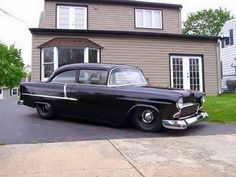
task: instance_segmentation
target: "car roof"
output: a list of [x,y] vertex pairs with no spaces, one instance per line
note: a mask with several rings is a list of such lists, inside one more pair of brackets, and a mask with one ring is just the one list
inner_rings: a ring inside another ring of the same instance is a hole
[[110,70],[114,68],[139,68],[137,67],[128,65],[120,64],[112,64],[96,63],[80,63],[78,64],[71,64],[65,65],[57,69],[54,73],[49,79],[49,80],[55,76],[56,75],[64,71],[68,70],[72,70],[89,69],[97,69],[106,70]]
[[65,65],[61,67],[56,71],[59,72],[66,70],[77,69],[103,69],[110,70],[117,67],[129,67],[136,68],[138,67],[128,65],[120,64],[112,64],[96,63],[82,63],[78,64],[73,64]]

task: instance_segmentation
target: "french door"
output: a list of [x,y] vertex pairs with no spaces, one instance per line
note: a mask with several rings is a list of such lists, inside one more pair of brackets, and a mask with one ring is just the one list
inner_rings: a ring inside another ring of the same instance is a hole
[[184,89],[188,89],[198,91],[203,91],[203,74],[202,61],[202,57],[196,56],[171,56],[170,61],[171,59],[170,65],[171,63],[171,87]]

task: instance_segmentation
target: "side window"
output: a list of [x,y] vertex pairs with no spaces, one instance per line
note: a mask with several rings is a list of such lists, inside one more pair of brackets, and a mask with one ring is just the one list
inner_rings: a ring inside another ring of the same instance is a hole
[[77,71],[75,70],[68,70],[70,71],[66,71],[59,74],[54,77],[51,82],[64,83],[75,83],[75,80]]
[[106,85],[107,80],[108,72],[103,70],[81,70],[79,76],[79,78],[78,83],[83,84],[100,85]]

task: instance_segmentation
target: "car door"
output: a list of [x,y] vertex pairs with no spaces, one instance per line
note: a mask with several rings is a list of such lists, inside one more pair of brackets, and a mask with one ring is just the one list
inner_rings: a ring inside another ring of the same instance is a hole
[[74,98],[78,100],[75,102],[71,111],[72,111],[74,115],[78,115],[82,118],[87,118],[98,121],[114,124],[119,124],[121,120],[115,118],[115,114],[116,110],[113,104],[114,100],[113,101],[114,90],[112,87],[108,87],[107,84],[108,70],[86,70],[81,69],[79,73],[78,82],[77,84],[71,84],[67,86],[68,97]]
[[[74,84],[76,81],[78,70],[67,70],[58,74],[52,78],[50,82],[45,83],[45,91],[50,94],[50,96],[53,96],[57,99],[53,99],[49,97],[48,99],[52,100],[51,102],[53,107],[53,111],[58,114],[63,115],[71,115],[70,110],[71,105],[73,105],[73,103],[75,101],[68,98],[67,99],[66,90],[69,84]],[[49,93],[50,91],[53,93]]]

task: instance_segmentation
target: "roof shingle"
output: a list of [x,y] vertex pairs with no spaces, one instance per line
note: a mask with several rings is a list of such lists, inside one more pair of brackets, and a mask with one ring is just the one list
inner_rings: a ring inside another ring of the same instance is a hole
[[103,48],[103,47],[95,43],[87,38],[63,38],[57,37],[59,38],[55,38],[44,43],[37,47],[39,47],[39,48],[56,47],[79,47],[83,48],[87,47],[92,48]]

